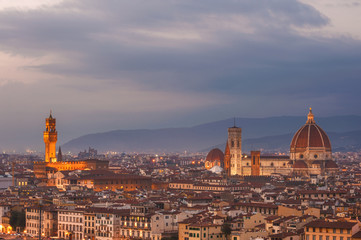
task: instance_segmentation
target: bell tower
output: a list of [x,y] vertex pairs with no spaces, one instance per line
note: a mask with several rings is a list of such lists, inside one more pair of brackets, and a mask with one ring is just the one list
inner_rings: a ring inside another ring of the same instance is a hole
[[241,137],[242,129],[237,127],[234,125],[233,127],[229,128],[228,129],[228,138],[226,146],[225,157],[225,169],[228,175],[228,176],[237,175],[243,175],[242,170],[241,162],[242,156],[242,152],[241,147],[242,141]]
[[56,119],[52,117],[52,113],[50,110],[50,115],[46,120],[46,128],[43,134],[45,146],[45,162],[57,162],[56,155],[56,146],[57,138],[56,123]]

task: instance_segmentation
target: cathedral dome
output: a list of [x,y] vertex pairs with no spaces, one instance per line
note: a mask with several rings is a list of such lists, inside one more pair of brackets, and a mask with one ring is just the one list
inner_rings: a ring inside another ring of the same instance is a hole
[[207,154],[205,162],[205,166],[208,170],[217,165],[223,167],[224,165],[224,155],[222,151],[220,149],[216,148],[214,149],[213,149]]
[[291,141],[290,150],[291,153],[301,153],[311,149],[317,149],[327,151],[331,151],[331,144],[329,139],[327,135],[323,129],[316,124],[314,120],[314,116],[311,109],[308,115],[308,119],[305,125],[302,126],[296,133]]
[[213,149],[207,154],[206,161],[218,161],[223,162],[224,158],[224,154],[223,153],[220,149],[216,148]]

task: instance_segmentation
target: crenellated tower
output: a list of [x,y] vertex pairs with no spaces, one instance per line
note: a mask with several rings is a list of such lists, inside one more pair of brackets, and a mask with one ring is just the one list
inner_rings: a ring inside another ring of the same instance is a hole
[[52,117],[52,113],[50,111],[50,115],[46,120],[46,128],[43,134],[45,146],[45,162],[57,162],[56,153],[57,132],[56,129],[56,119]]

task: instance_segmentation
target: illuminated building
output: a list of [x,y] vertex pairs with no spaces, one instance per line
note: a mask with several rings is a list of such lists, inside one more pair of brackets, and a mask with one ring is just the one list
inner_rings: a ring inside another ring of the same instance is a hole
[[216,148],[214,149],[213,149],[207,154],[205,162],[205,166],[207,170],[208,170],[214,167],[214,166],[218,166],[223,167],[224,163],[224,155],[222,151],[220,149]]
[[[224,159],[224,168],[226,175],[231,176],[235,175],[246,176],[250,175],[255,176],[268,176],[274,174],[288,175],[292,174],[298,176],[309,176],[310,174],[325,175],[334,174],[338,168],[337,164],[332,159],[332,153],[330,140],[324,130],[315,123],[314,116],[310,108],[306,123],[295,134],[290,145],[290,156],[262,156],[259,151],[251,151],[251,156],[242,155],[241,143],[241,128],[235,127],[228,128],[228,137],[225,150]],[[206,162],[206,168],[212,167],[212,161]],[[213,166],[218,161],[213,160]]]
[[227,175],[243,175],[242,170],[242,150],[241,146],[242,142],[241,137],[242,129],[235,126],[228,128],[228,139],[226,145],[225,155],[224,160],[224,168],[227,173]]
[[46,128],[43,134],[44,141],[45,145],[45,162],[55,162],[57,161],[56,156],[56,146],[57,138],[56,123],[56,119],[52,117],[52,113],[50,111],[50,115],[49,118],[46,118]]
[[330,173],[337,171],[338,166],[332,159],[332,155],[331,144],[329,139],[327,135],[323,129],[315,123],[314,116],[311,108],[307,118],[306,124],[301,127],[295,134],[291,142],[290,149],[290,159],[293,164],[294,173],[297,175],[321,174]]
[[[56,120],[50,112],[50,116],[46,120],[46,124],[44,133],[45,151],[45,161],[34,162],[34,173],[37,178],[41,178],[45,179],[48,177],[48,173],[54,173],[58,171],[69,170],[94,170],[101,169],[105,170],[108,169],[109,161],[102,161],[95,159],[89,159],[78,161],[57,161],[56,154],[57,131],[56,130]],[[58,155],[61,156],[61,153]]]

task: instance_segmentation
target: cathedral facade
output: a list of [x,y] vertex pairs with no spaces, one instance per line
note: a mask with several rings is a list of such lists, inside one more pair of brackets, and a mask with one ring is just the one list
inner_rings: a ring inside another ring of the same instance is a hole
[[[224,168],[224,172],[229,176],[247,176],[251,175],[256,176],[268,176],[274,174],[301,176],[308,176],[312,174],[321,175],[328,175],[333,174],[338,171],[338,166],[332,159],[332,153],[330,140],[324,130],[315,123],[314,116],[310,108],[306,123],[295,133],[290,145],[290,156],[265,156],[261,155],[260,151],[251,151],[251,155],[242,154],[242,139],[241,137],[242,129],[235,126],[228,129],[228,137],[225,150],[223,163],[218,164]],[[205,163],[211,166],[213,161],[209,160]]]

